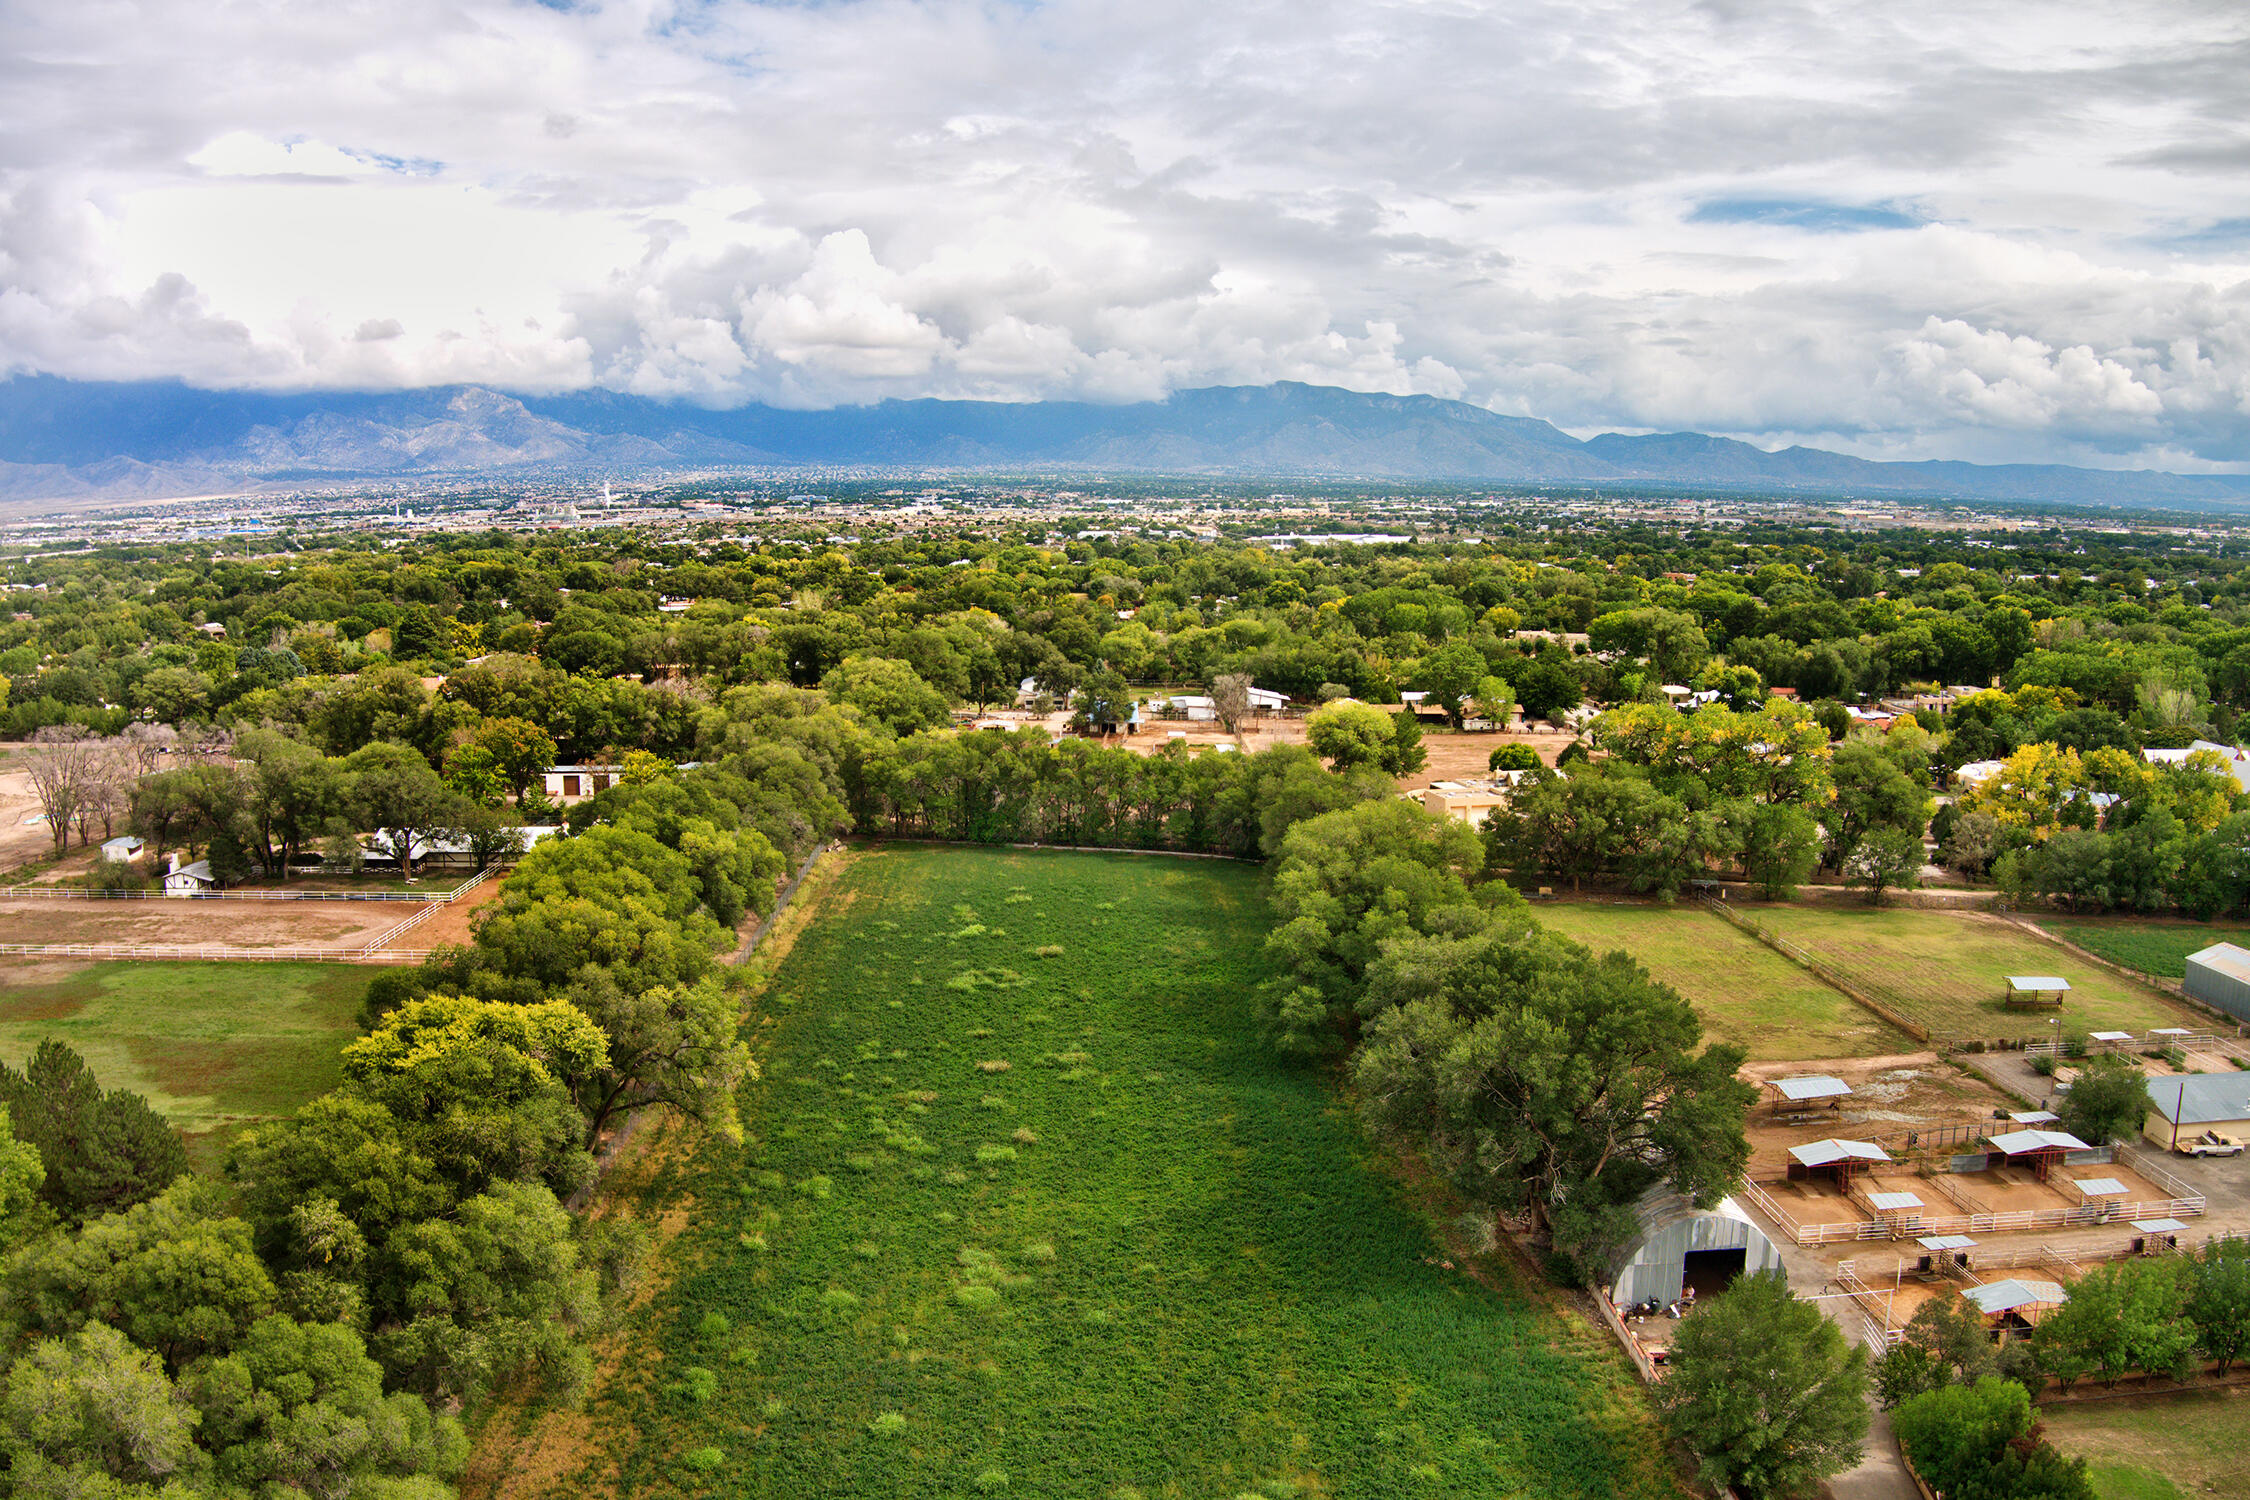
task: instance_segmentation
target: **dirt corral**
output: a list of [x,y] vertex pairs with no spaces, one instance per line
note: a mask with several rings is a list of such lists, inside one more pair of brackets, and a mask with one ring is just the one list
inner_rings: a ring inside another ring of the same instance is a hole
[[85,944],[208,945],[246,948],[358,946],[412,915],[417,908],[404,903],[215,901],[158,898],[136,900],[0,899],[0,944]]
[[1773,1109],[1769,1096],[1752,1109],[1747,1131],[1752,1149],[1751,1171],[1754,1177],[1780,1176],[1789,1164],[1788,1148],[1831,1138],[1866,1140],[1990,1123],[2010,1106],[2005,1098],[1980,1079],[1960,1073],[1928,1051],[1870,1058],[1753,1064],[1742,1069],[1743,1077],[1760,1084],[1779,1078],[1810,1075],[1840,1078],[1854,1090],[1834,1107]]

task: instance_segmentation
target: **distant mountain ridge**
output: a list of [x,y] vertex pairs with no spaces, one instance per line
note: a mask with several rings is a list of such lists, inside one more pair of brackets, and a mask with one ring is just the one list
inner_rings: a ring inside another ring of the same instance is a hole
[[634,472],[738,466],[1084,470],[1097,472],[1582,486],[1635,485],[1755,492],[2071,503],[2231,505],[2250,500],[2250,477],[1937,462],[1881,463],[1803,446],[1772,452],[1735,440],[1690,433],[1576,439],[1547,423],[1426,396],[1398,397],[1292,383],[1179,391],[1165,401],[1122,405],[915,400],[812,411],[753,406],[718,411],[601,391],[526,398],[472,386],[398,392],[280,394],[197,390],[174,382],[95,383],[21,376],[0,384],[0,500],[146,498],[335,481],[590,470]]

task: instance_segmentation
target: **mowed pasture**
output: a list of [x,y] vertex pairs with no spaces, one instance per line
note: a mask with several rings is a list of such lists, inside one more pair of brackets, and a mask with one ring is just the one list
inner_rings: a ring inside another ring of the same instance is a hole
[[231,1128],[283,1115],[340,1082],[339,1049],[357,1034],[356,1015],[374,970],[343,964],[0,960],[0,1059],[18,1070],[41,1042],[51,1036],[83,1056],[104,1088],[133,1089],[188,1137],[199,1158],[209,1158]]
[[2096,1494],[2103,1500],[2169,1500],[2190,1495],[2250,1500],[2250,1468],[2240,1461],[2245,1419],[2240,1396],[2226,1392],[2169,1396],[2148,1400],[2050,1404],[2037,1409],[2048,1439],[2066,1455],[2088,1458]]
[[1690,1001],[1705,1024],[1709,1037],[1742,1045],[1753,1061],[1788,1061],[1902,1054],[1920,1045],[1868,1009],[1721,918],[1695,907],[1558,902],[1538,904],[1534,914],[1543,925],[1599,952],[1623,950]]
[[2197,1024],[2195,1015],[2173,999],[2091,963],[2003,921],[1979,914],[1922,909],[1825,908],[1778,905],[1751,913],[1755,920],[1831,967],[1873,999],[1930,1028],[1935,1039],[2031,1039],[2052,1036],[2051,1010],[2010,1010],[2004,1002],[2008,975],[2060,976],[2073,986],[2059,1014],[2064,1035],[2107,1029],[2140,1031],[2156,1027]]
[[1535,1299],[1503,1253],[1454,1262],[1416,1195],[1383,1169],[1326,1068],[1278,1059],[1261,1040],[1255,996],[1269,916],[1256,871],[1232,865],[1121,856],[898,848],[857,857],[780,966],[752,1030],[764,1075],[742,1091],[746,1146],[706,1145],[675,1179],[691,1205],[636,1338],[593,1398],[579,1460],[550,1493],[703,1493],[763,1497],[1040,1497],[1621,1496],[1678,1494],[1639,1388],[1606,1334]]

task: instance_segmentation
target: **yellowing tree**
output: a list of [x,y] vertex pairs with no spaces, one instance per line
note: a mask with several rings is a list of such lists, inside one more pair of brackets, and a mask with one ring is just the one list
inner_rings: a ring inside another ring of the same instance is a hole
[[2090,794],[2095,786],[2081,757],[2074,751],[2045,742],[2022,747],[2003,761],[2000,771],[1966,792],[1958,802],[1963,813],[1984,812],[2007,827],[2028,832],[2034,839],[2043,841],[2062,826],[2064,808],[2073,800]]

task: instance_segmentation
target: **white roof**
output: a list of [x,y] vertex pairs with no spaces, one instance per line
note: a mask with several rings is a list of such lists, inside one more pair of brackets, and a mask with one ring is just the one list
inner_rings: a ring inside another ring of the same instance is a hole
[[1773,1085],[1785,1099],[1800,1101],[1848,1095],[1853,1092],[1849,1086],[1837,1078],[1820,1075],[1807,1075],[1774,1080]]
[[2122,1195],[2129,1190],[2121,1180],[2114,1178],[2098,1178],[2096,1179],[2073,1179],[2073,1184],[2085,1197]]
[[2067,1300],[2067,1295],[2059,1284],[2053,1282],[2010,1278],[2002,1281],[1965,1288],[1960,1295],[1975,1303],[1985,1313],[1990,1314],[2008,1311],[2021,1307],[2042,1304],[2059,1304]]
[[2004,762],[1997,760],[1986,760],[1965,764],[1955,771],[1956,782],[1973,786],[1998,774],[2004,767]]
[[2092,1040],[2108,1042],[2129,1041],[2133,1039],[2132,1033],[2121,1031],[2098,1031],[2090,1034]]
[[2039,1130],[2023,1130],[1988,1137],[1989,1143],[2009,1156],[2042,1149],[2087,1150],[2092,1148],[2075,1136],[2066,1132]]
[[1192,695],[1173,695],[1169,701],[1175,706],[1188,707],[1215,707],[1214,701],[1210,696]]
[[167,880],[175,876],[184,877],[204,883],[213,883],[214,879],[209,859],[202,859],[167,873]]
[[2038,1125],[2056,1121],[2060,1117],[2052,1111],[2042,1110],[2011,1112],[2008,1118],[2013,1122],[2024,1125]]
[[1872,1207],[1879,1212],[1889,1212],[1922,1207],[1924,1201],[1913,1192],[1876,1192],[1869,1195],[1869,1201]]
[[1814,1167],[1849,1160],[1888,1161],[1893,1160],[1884,1149],[1872,1143],[1838,1139],[1831,1139],[1790,1148],[1790,1155],[1805,1166]]
[[2054,976],[2024,976],[2010,975],[2008,980],[2012,990],[2019,992],[2069,991],[2072,987],[2067,980]]
[[1965,1235],[1952,1234],[1921,1237],[1917,1243],[1924,1248],[1935,1250],[1945,1250],[1969,1248],[1973,1247],[1978,1243],[1972,1238]]
[[2186,1230],[2188,1225],[2175,1218],[2164,1218],[2130,1221],[2132,1227],[2147,1233],[2174,1233]]
[[2158,1036],[2191,1036],[2196,1034],[2187,1028],[2173,1027],[2154,1029],[2148,1034]]
[[1402,691],[1399,696],[1402,704],[1413,704],[1423,702],[1430,696],[1428,690]]

